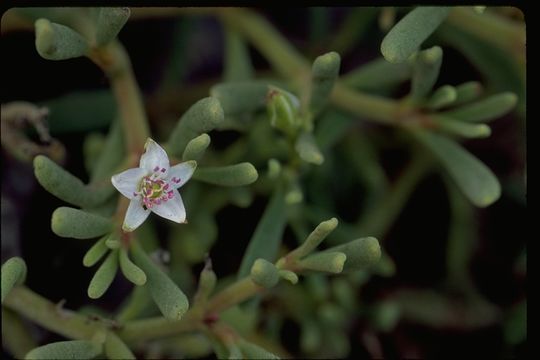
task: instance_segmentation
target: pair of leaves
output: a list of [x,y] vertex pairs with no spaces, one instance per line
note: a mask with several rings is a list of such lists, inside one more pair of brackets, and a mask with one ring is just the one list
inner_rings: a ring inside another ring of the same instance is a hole
[[128,20],[130,13],[129,8],[100,8],[94,26],[95,30],[94,39],[88,39],[68,26],[52,22],[47,19],[43,18],[38,19],[35,23],[36,38],[35,43],[38,53],[44,58],[50,60],[63,60],[87,55],[93,46],[102,46],[112,41],[117,35]]

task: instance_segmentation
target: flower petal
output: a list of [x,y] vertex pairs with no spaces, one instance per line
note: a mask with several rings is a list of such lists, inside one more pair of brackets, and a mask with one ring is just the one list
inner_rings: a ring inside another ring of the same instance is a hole
[[137,187],[141,179],[146,173],[145,169],[137,168],[131,168],[119,174],[112,176],[111,181],[114,187],[121,193],[125,196],[130,199],[134,198],[134,194],[137,190]]
[[148,139],[145,145],[145,153],[141,156],[140,161],[140,167],[144,169],[148,172],[154,172],[156,168],[160,170],[165,168],[165,171],[168,171],[170,166],[168,156],[164,149],[152,139],[148,138]]
[[160,216],[178,223],[182,223],[185,222],[186,216],[185,208],[182,199],[180,195],[176,190],[173,197],[167,201],[163,202],[159,205],[154,205],[151,209],[153,212]]
[[192,176],[197,166],[197,162],[192,160],[191,161],[187,161],[176,165],[170,168],[169,172],[167,175],[167,179],[170,184],[174,186],[174,188],[178,188],[184,185]]
[[129,205],[127,210],[122,228],[124,231],[129,232],[133,231],[143,223],[146,219],[150,213],[150,211],[142,206],[142,201],[139,199],[132,199]]

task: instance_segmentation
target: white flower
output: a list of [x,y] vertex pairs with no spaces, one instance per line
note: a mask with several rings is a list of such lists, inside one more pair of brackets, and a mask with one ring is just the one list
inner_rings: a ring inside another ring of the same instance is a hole
[[170,167],[169,160],[165,150],[149,137],[145,145],[145,152],[140,159],[139,167],[129,169],[111,178],[112,183],[119,192],[131,200],[122,227],[124,231],[131,232],[141,225],[152,211],[158,215],[178,223],[184,223],[186,218],[185,208],[181,196],[177,190],[189,180],[193,174],[197,165],[196,161],[188,161]]

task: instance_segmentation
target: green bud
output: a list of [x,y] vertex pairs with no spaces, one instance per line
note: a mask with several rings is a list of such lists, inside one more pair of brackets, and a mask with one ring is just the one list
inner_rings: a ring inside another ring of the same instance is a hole
[[394,63],[400,63],[405,61],[415,52],[419,49],[421,44],[430,36],[445,19],[450,11],[450,7],[435,7],[424,6],[415,8],[404,17],[390,30],[381,43],[381,52],[387,61]]
[[130,260],[126,249],[122,247],[119,251],[119,257],[120,267],[122,272],[127,279],[136,285],[140,286],[145,284],[147,280],[146,274],[136,265]]
[[453,103],[457,98],[457,92],[454,87],[449,85],[445,85],[437,89],[429,99],[426,105],[430,109],[439,109],[443,107],[447,106]]
[[216,275],[212,269],[210,260],[207,260],[205,266],[201,272],[199,279],[199,283],[197,291],[194,302],[198,304],[205,303],[208,298],[214,290],[217,280]]
[[94,275],[89,285],[88,290],[88,296],[93,299],[99,298],[104,294],[111,284],[115,277],[118,267],[118,250],[113,250],[108,256],[98,269]]
[[205,151],[209,145],[211,140],[209,134],[204,133],[195,138],[190,140],[185,149],[182,156],[183,161],[193,160],[198,161],[204,155]]
[[84,239],[97,237],[103,235],[111,230],[112,226],[112,220],[80,210],[68,207],[60,207],[53,212],[51,222],[51,228],[56,235],[63,237],[68,237],[80,239]]
[[466,138],[485,138],[491,136],[491,131],[490,127],[484,124],[473,124],[449,118],[445,116],[443,117],[440,116],[435,118],[435,123],[438,129],[450,134],[460,136]]
[[49,192],[62,200],[74,205],[82,207],[92,207],[104,202],[110,193],[103,191],[95,191],[85,185],[82,181],[65,170],[49,158],[43,155],[39,155],[35,157],[33,162],[35,175],[39,183]]
[[168,140],[167,147],[171,154],[180,157],[183,153],[189,141],[218,127],[224,120],[224,113],[222,108],[218,99],[214,97],[207,97],[196,102],[180,119]]
[[263,348],[259,346],[249,342],[244,339],[240,339],[237,344],[241,351],[244,356],[241,358],[254,359],[280,359],[279,357],[269,352]]
[[317,57],[312,66],[312,85],[310,101],[310,107],[313,113],[319,112],[325,105],[332,91],[334,84],[338,77],[340,68],[341,59],[339,54],[335,52],[331,52],[318,57]]
[[298,263],[299,268],[303,270],[308,270],[324,272],[335,273],[333,274],[342,273],[347,257],[343,252],[331,251],[326,252],[321,252],[312,254],[301,260]]
[[458,120],[470,122],[483,122],[495,119],[507,113],[514,108],[517,102],[517,96],[513,93],[506,92],[494,95],[482,100],[445,112],[444,115]]
[[332,218],[328,220],[320,223],[307,238],[302,245],[295,250],[290,254],[291,257],[300,258],[305,256],[315,250],[326,237],[336,228],[338,224],[338,220],[336,218]]
[[102,353],[102,347],[93,342],[85,340],[72,340],[70,341],[61,341],[52,343],[38,347],[30,351],[25,357],[26,360],[59,359],[71,359],[75,360],[92,359]]
[[301,124],[298,112],[300,104],[298,98],[292,94],[286,91],[273,86],[269,86],[269,90],[267,96],[267,110],[271,125],[276,128],[291,136],[295,134]]
[[83,56],[87,53],[88,49],[87,41],[78,33],[66,26],[50,22],[48,19],[38,19],[35,23],[35,30],[36,34],[35,45],[39,55],[48,60],[61,60]]
[[280,277],[288,281],[293,284],[295,284],[298,282],[298,278],[297,274],[291,271],[287,270],[279,270],[278,273]]
[[441,48],[437,46],[432,47],[432,48],[424,50],[416,54],[414,61],[413,70],[411,89],[411,95],[414,99],[418,100],[423,98],[429,94],[436,82],[438,77],[442,61],[443,53]]
[[200,168],[194,173],[193,178],[197,180],[216,185],[227,186],[241,186],[248,185],[256,181],[258,177],[258,172],[252,164],[247,162],[243,162],[235,165],[212,167],[206,167]]
[[323,252],[343,252],[346,256],[346,261],[343,267],[343,273],[360,270],[364,270],[369,268],[373,265],[378,262],[381,256],[381,249],[378,240],[373,237],[367,237],[365,238],[360,238],[344,244],[330,248]]
[[106,239],[105,244],[108,248],[113,249],[117,249],[120,247],[121,243],[120,244],[119,234],[115,232],[112,232]]
[[412,132],[434,155],[446,169],[458,187],[473,204],[480,207],[485,207],[493,203],[500,197],[501,191],[500,184],[495,176],[488,167],[466,150],[459,144],[448,138],[431,132],[421,131]]
[[320,151],[317,145],[314,137],[311,132],[303,132],[298,138],[295,145],[295,148],[298,154],[304,161],[317,165],[321,165],[324,161],[324,157]]
[[483,91],[483,87],[482,87],[481,83],[474,81],[470,81],[456,86],[456,99],[453,106],[460,105],[471,101],[475,99],[480,96]]
[[139,245],[134,244],[132,251],[133,258],[136,263],[145,273],[147,277],[147,286],[154,301],[162,313],[167,319],[176,320],[180,320],[189,308],[189,303],[187,297],[177,285],[153,262]]
[[270,288],[276,285],[279,281],[280,276],[277,268],[271,263],[265,259],[259,258],[254,263],[251,269],[250,276],[253,282],[260,286],[262,286],[266,288]]
[[96,44],[99,46],[105,45],[115,39],[120,31],[128,20],[130,15],[130,9],[126,7],[119,8],[111,7],[100,7],[96,27],[97,28],[96,35]]
[[127,345],[113,332],[109,331],[107,334],[106,340],[104,346],[104,352],[108,359],[136,359],[135,355],[131,351]]
[[109,249],[105,243],[109,235],[106,235],[96,242],[87,252],[83,258],[83,266],[90,267],[94,265],[106,254]]
[[1,302],[3,303],[5,298],[9,293],[14,286],[24,283],[26,276],[27,272],[27,268],[25,262],[22,258],[18,257],[12,257],[3,264],[1,268]]

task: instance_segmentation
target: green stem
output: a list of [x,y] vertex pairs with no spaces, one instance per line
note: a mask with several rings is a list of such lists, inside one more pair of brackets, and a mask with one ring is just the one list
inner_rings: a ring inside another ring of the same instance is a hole
[[296,49],[292,47],[288,41],[276,31],[274,27],[265,19],[261,16],[250,10],[237,8],[222,8],[217,14],[226,25],[242,33],[245,38],[251,41],[276,70],[285,77],[302,81],[309,80],[310,76],[310,69],[308,63]]
[[513,55],[520,64],[524,64],[526,33],[525,28],[522,24],[515,22],[493,13],[487,12],[480,14],[476,13],[469,7],[454,7],[448,17],[448,22],[457,27],[471,33],[488,42]]
[[[277,32],[271,24],[261,16],[250,10],[233,8],[221,9],[218,14],[226,25],[236,29],[258,49],[270,63],[275,70],[285,77],[292,80],[302,92],[311,85],[311,69],[307,60],[295,49],[289,43],[281,34]],[[343,109],[376,122],[388,124],[394,124],[398,121],[400,107],[398,102],[352,90],[337,82],[330,97],[333,104]]]
[[163,317],[157,317],[127,322],[124,327],[118,331],[118,335],[125,341],[128,343],[134,343],[139,341],[165,337],[180,333],[200,330],[202,325],[199,318],[197,318],[193,312],[188,311],[180,321],[173,321],[166,319]]
[[139,154],[143,152],[145,142],[149,136],[150,132],[141,94],[134,75],[129,57],[125,49],[118,41],[115,41],[104,47],[94,49],[89,56],[106,74],[110,81],[119,109],[125,134],[127,149],[129,153]]
[[257,285],[253,282],[249,276],[235,282],[217,294],[209,300],[206,311],[207,314],[213,314],[218,313],[249,298],[258,293],[263,291],[265,289]]
[[2,342],[6,349],[16,358],[24,358],[27,353],[38,345],[26,325],[18,314],[6,308],[2,308],[2,328],[10,330],[2,333]]
[[83,339],[90,340],[96,332],[103,330],[103,324],[90,321],[87,317],[66,309],[60,308],[55,304],[35,293],[22,285],[13,289],[6,298],[3,305],[42,326],[63,336],[74,339]]
[[367,210],[365,216],[360,219],[358,227],[360,235],[367,235],[374,236],[378,238],[382,238],[398,215],[418,183],[429,168],[429,162],[424,156],[419,155],[410,163],[391,189],[377,206],[375,209]]

